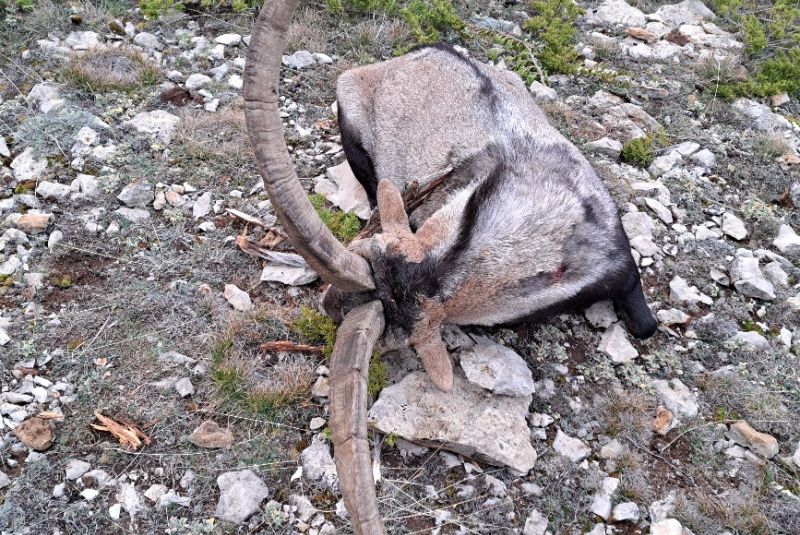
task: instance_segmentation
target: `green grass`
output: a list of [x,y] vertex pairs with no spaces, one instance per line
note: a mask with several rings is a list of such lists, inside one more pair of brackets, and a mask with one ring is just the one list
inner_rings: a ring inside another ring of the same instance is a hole
[[622,149],[620,155],[621,160],[626,163],[646,168],[653,162],[654,156],[654,136],[648,135],[647,137],[634,139],[625,144]]
[[344,242],[348,242],[357,236],[361,228],[361,223],[357,216],[353,213],[346,213],[339,211],[335,212],[325,208],[326,200],[324,196],[319,194],[313,194],[308,197],[322,221],[331,231],[337,239]]
[[368,394],[373,400],[377,398],[382,389],[386,387],[388,383],[387,378],[387,371],[386,364],[381,360],[381,355],[377,353],[373,353],[368,370]]
[[723,95],[734,94],[742,95],[767,96],[783,92],[792,93],[800,90],[800,3],[796,0],[712,0],[713,8],[727,22],[743,35],[744,49],[749,69],[754,75],[743,84],[720,86]]
[[576,32],[574,22],[577,17],[586,12],[571,0],[536,0],[529,3],[533,15],[524,23],[523,28],[528,31],[535,42],[540,42],[544,45],[539,49],[538,57],[547,73],[569,73],[577,71],[577,53],[573,43]]
[[331,356],[336,339],[338,328],[334,322],[329,317],[314,311],[307,307],[301,307],[301,316],[289,327],[295,332],[301,336],[307,343],[322,345],[323,347],[322,353],[327,359]]

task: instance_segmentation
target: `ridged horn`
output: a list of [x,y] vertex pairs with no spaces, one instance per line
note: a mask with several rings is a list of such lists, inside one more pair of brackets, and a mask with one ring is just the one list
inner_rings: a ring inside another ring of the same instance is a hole
[[375,288],[370,266],[363,258],[347,250],[321,221],[306,195],[294,171],[284,139],[283,128],[278,109],[279,83],[282,54],[286,44],[288,29],[299,0],[270,0],[265,3],[255,24],[247,52],[244,92],[246,124],[254,155],[267,192],[280,222],[294,247],[323,280],[346,292],[364,292]]
[[339,328],[331,359],[329,408],[330,414],[330,424],[340,489],[356,535],[386,535],[378,508],[367,434],[368,369],[374,345],[385,329],[383,305],[378,301],[372,301],[350,310]]

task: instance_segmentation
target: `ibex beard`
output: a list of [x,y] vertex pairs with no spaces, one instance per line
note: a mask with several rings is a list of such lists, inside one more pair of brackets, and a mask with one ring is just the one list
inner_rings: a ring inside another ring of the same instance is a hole
[[[400,58],[346,72],[340,77],[337,91],[340,129],[344,151],[355,175],[380,213],[383,233],[351,246],[372,265],[376,289],[373,295],[383,303],[388,327],[399,329],[418,354],[433,383],[445,391],[453,387],[452,365],[438,329],[441,324],[494,325],[538,320],[610,298],[622,309],[629,331],[638,338],[650,337],[658,325],[645,301],[638,272],[614,202],[607,189],[580,152],[550,125],[517,75],[472,61],[447,45],[423,46]],[[420,217],[413,232],[398,189],[444,168],[452,169],[444,185],[448,195],[428,217]]]

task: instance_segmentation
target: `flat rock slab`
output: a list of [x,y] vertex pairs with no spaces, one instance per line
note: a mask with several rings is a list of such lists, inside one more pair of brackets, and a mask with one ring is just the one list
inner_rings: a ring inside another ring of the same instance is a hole
[[526,473],[534,466],[537,455],[530,442],[529,431],[525,418],[532,396],[487,396],[486,390],[467,381],[462,371],[455,368],[453,389],[448,393],[444,393],[435,386],[424,372],[414,372],[408,375],[399,383],[385,388],[377,401],[370,410],[368,419],[373,427],[386,434],[393,433],[409,441],[432,447],[439,447],[498,466],[507,466],[517,472]]
[[259,504],[270,494],[266,485],[256,474],[249,470],[244,470],[236,472],[228,472],[221,475],[216,479],[221,492],[220,499],[217,505],[214,516],[222,520],[235,523],[242,523],[259,510]]
[[315,192],[323,195],[333,204],[345,212],[354,212],[360,219],[365,220],[369,219],[371,212],[366,192],[354,175],[346,159],[343,163],[327,169],[326,174],[327,178],[319,181],[315,187]]
[[260,279],[263,282],[279,282],[288,285],[295,286],[299,286],[311,283],[319,278],[317,273],[311,267],[305,267],[291,266],[275,262],[269,262],[264,267]]
[[169,144],[175,128],[180,120],[180,118],[163,110],[156,110],[151,112],[140,112],[131,119],[122,123],[134,128],[139,132],[153,134],[157,136],[159,140],[165,144]]
[[759,432],[754,429],[743,419],[731,425],[729,431],[725,433],[726,438],[733,441],[742,446],[750,449],[756,453],[768,459],[770,459],[779,453],[779,445],[777,441],[773,436]]
[[493,342],[487,338],[479,337],[477,345],[463,349],[461,353],[461,365],[469,381],[497,394],[509,396],[530,396],[535,390],[534,383],[531,372],[524,360],[512,350]]

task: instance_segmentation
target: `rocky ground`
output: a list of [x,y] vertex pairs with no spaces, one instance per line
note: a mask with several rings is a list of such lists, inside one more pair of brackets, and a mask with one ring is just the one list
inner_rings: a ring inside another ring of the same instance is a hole
[[[244,128],[241,88],[252,15],[187,13],[148,22],[134,5],[64,5],[42,0],[31,13],[7,15],[0,67],[0,480],[2,533],[351,533],[338,488],[327,427],[327,366],[323,354],[262,351],[264,341],[308,342],[291,329],[303,305],[316,310],[323,285],[281,237],[250,154]],[[630,338],[610,303],[517,329],[446,328],[445,339],[459,364],[451,395],[432,388],[414,356],[401,351],[381,356],[387,384],[371,409],[381,510],[390,533],[621,533],[686,534],[800,533],[800,236],[800,157],[800,95],[777,95],[764,101],[719,99],[714,84],[748,75],[740,63],[741,36],[700,2],[633,7],[620,0],[606,0],[577,21],[582,71],[530,87],[554,124],[589,157],[617,200],[660,332],[645,342]],[[281,115],[298,173],[309,190],[363,219],[370,215],[365,196],[346,170],[332,106],[337,75],[353,65],[391,57],[393,46],[409,37],[402,23],[379,16],[337,17],[310,3],[296,17],[285,62]],[[456,3],[463,19],[515,35],[528,13],[525,3]],[[655,159],[645,168],[619,162],[624,144],[649,134],[659,141]],[[478,60],[505,64],[507,51],[479,39],[455,41]],[[266,228],[244,222],[240,212],[257,218]]]

